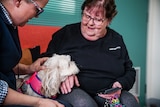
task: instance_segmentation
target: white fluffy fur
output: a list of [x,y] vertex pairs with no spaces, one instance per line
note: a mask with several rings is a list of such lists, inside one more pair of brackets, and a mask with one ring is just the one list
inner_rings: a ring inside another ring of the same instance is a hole
[[[71,57],[68,55],[60,55],[54,54],[52,57],[47,60],[44,64],[47,68],[45,70],[41,70],[37,73],[39,78],[41,79],[42,83],[42,88],[43,92],[41,93],[43,93],[45,97],[50,97],[57,94],[59,92],[59,88],[62,81],[64,81],[67,77],[68,76],[73,74],[77,74],[79,71],[79,70],[74,61],[71,61]],[[27,92],[24,94],[28,94],[34,96],[40,96],[35,93],[34,93],[30,87],[31,86],[27,86]]]

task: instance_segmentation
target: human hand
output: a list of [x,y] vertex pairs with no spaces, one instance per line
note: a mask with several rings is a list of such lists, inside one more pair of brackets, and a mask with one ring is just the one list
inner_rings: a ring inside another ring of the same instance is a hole
[[114,82],[112,88],[116,88],[117,87],[121,88],[121,89],[118,90],[114,92],[106,94],[98,94],[98,96],[99,96],[106,99],[110,99],[114,97],[115,95],[120,96],[121,93],[122,86],[121,85],[119,82],[115,82],[115,84]]
[[67,79],[63,82],[62,82],[60,87],[62,94],[66,94],[72,91],[70,90],[72,89],[74,85],[79,86],[80,86],[78,79],[76,75],[70,75],[72,76],[68,76]]
[[61,104],[57,101],[49,99],[44,99],[40,98],[40,99],[34,107],[63,107],[65,106]]
[[98,97],[99,96],[103,98],[108,99],[114,98],[114,96],[120,96],[121,92],[121,88],[110,88],[112,89],[108,89],[104,91],[106,92],[98,93]]
[[40,58],[38,59],[28,67],[29,74],[30,73],[35,73],[33,72],[41,70],[45,69],[45,66],[43,66],[44,62],[49,58],[47,57],[42,57],[44,58]]
[[112,88],[116,88],[117,87],[122,88],[122,85],[117,81],[113,83]]

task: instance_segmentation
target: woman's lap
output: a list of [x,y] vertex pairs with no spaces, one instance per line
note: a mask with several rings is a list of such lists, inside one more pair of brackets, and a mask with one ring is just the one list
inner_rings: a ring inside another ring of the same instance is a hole
[[121,102],[127,107],[140,107],[140,106],[136,99],[134,95],[133,95],[127,91],[122,91],[120,98]]
[[58,97],[58,99],[68,102],[71,104],[72,104],[73,107],[98,107],[96,103],[93,98],[90,97],[87,93],[82,90],[78,88],[74,88],[71,93],[67,94],[60,94]]
[[[105,99],[102,98],[98,96],[95,96],[94,99],[92,97],[82,90],[78,88],[74,88],[71,93],[67,94],[60,94],[58,97],[58,99],[65,101],[71,104],[72,104],[73,107],[104,107]],[[139,103],[137,101],[134,96],[130,93],[126,91],[122,91],[120,98],[121,103],[123,104],[127,107],[140,107]]]
[[70,103],[62,100],[59,100],[57,99],[58,102],[62,104],[66,107],[73,107]]
[[[124,107],[140,107],[140,106],[136,99],[132,94],[127,91],[122,91],[120,98],[120,103],[124,105],[126,106]],[[104,107],[105,102],[106,100],[98,96],[95,96],[94,98],[97,103],[99,107]]]

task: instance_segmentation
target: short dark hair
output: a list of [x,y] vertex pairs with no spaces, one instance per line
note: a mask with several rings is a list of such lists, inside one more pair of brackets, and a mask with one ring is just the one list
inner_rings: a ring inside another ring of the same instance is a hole
[[116,5],[114,0],[85,0],[82,5],[81,8],[82,12],[85,8],[85,7],[89,7],[88,8],[97,6],[104,9],[106,13],[105,12],[105,17],[111,20],[111,18],[112,20],[114,16],[118,13],[116,9]]

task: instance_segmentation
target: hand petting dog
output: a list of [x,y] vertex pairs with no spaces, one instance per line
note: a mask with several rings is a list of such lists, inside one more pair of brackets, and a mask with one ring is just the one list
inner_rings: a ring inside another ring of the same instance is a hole
[[54,99],[59,91],[60,86],[61,82],[62,82],[67,79],[68,76],[77,74],[79,71],[79,70],[74,61],[71,61],[71,57],[68,55],[60,55],[54,54],[54,55],[46,60],[43,65],[46,68],[44,68],[38,72],[36,72],[32,75],[27,75],[27,76],[23,78],[23,82],[19,89],[23,93],[34,96],[41,97],[53,98]]

